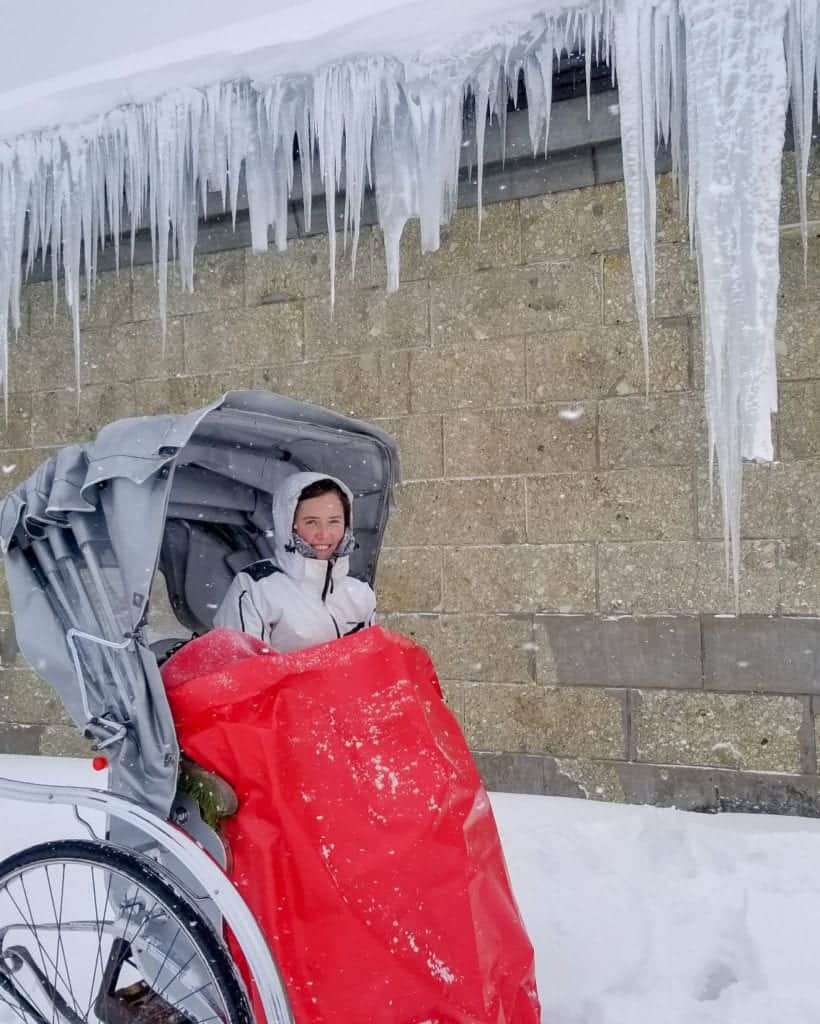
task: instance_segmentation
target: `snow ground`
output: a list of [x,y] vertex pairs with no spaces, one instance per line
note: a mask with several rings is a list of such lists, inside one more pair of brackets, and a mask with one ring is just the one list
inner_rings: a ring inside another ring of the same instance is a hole
[[[504,844],[514,887],[536,950],[539,988],[546,1024],[806,1024],[820,1020],[820,994],[813,940],[820,930],[820,821],[785,817],[738,815],[707,816],[650,807],[631,807],[563,798],[492,794],[492,801]],[[85,834],[68,809],[0,803],[0,817],[12,825],[0,833],[0,856],[40,840]],[[101,780],[86,761],[0,756],[0,775],[39,781],[99,785]]]

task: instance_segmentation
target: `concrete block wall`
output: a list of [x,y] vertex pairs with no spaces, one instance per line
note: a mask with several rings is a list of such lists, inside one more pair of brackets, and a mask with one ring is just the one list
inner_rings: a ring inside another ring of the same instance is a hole
[[[163,339],[150,266],[103,274],[84,314],[80,394],[75,390],[70,325],[60,304],[55,320],[49,282],[26,287],[23,330],[12,344],[10,418],[0,437],[3,480],[10,487],[64,442],[88,437],[113,417],[197,408],[229,388],[264,387],[379,422],[399,440],[405,479],[379,568],[378,597],[383,622],[415,637],[429,649],[490,787],[705,808],[729,807],[818,812],[817,729],[820,645],[820,226],[810,232],[806,281],[790,165],[784,178],[779,348],[782,408],[776,423],[777,463],[747,467],[739,618],[725,583],[720,521],[708,481],[696,274],[669,177],[659,178],[657,305],[652,324],[648,399],[629,268],[622,182],[494,204],[485,209],[479,241],[475,210],[460,210],[436,254],[422,255],[412,226],[403,241],[401,290],[386,295],[382,240],[377,229],[363,228],[354,275],[349,257],[339,263],[335,311],[329,304],[326,237],[297,238],[284,255],[229,248],[197,258],[195,294],[170,287],[167,333]],[[15,658],[6,605],[1,608],[0,750],[50,753],[85,751],[46,688]],[[820,222],[820,189],[813,177],[809,215]]]

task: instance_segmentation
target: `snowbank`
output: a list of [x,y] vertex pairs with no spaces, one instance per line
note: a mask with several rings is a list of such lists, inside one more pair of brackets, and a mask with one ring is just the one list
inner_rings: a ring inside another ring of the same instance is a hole
[[[816,985],[814,939],[820,930],[820,822],[797,818],[739,815],[707,816],[649,807],[629,807],[561,798],[492,794],[492,802],[504,842],[513,885],[536,949],[539,987],[545,1024],[773,1024],[813,1024],[820,1016],[820,986]],[[41,840],[85,834],[68,809],[3,804],[0,814],[11,826],[0,835],[0,855]],[[83,761],[0,756],[0,774],[38,781],[99,785],[100,777]]]

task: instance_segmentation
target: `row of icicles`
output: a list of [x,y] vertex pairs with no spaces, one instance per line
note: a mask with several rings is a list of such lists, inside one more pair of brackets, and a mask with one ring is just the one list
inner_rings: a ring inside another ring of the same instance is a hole
[[[38,257],[49,260],[56,293],[61,272],[73,321],[77,391],[80,383],[80,281],[84,276],[92,293],[101,246],[110,238],[119,261],[120,238],[129,234],[132,256],[136,231],[147,223],[152,241],[161,319],[166,322],[168,258],[175,260],[184,286],[192,289],[198,224],[214,191],[236,218],[240,184],[244,177],[253,249],[266,250],[270,233],[278,250],[286,247],[289,202],[303,201],[305,229],[311,231],[311,196],[323,191],[330,244],[330,297],[335,297],[336,196],[342,194],[341,230],[354,262],[366,190],[373,189],[385,243],[389,290],[399,285],[399,240],[407,219],[418,218],[423,250],[437,249],[440,230],[456,210],[466,101],[475,104],[474,137],[480,231],[483,152],[488,118],[502,121],[523,74],[532,152],[547,154],[554,64],[564,51],[586,54],[588,96],[591,63],[609,62],[617,70],[630,247],[637,315],[649,372],[648,331],[655,290],[655,151],[658,140],[668,147],[699,269],[707,372],[707,409],[712,451],[717,461],[726,534],[736,586],[739,572],[742,456],[766,457],[766,448],[748,451],[748,411],[737,371],[738,332],[732,330],[726,289],[703,241],[712,230],[709,167],[702,130],[707,121],[695,98],[704,81],[717,96],[733,62],[717,49],[729,37],[751,50],[768,33],[779,34],[787,92],[772,78],[769,97],[757,97],[775,118],[790,94],[795,136],[802,230],[806,240],[806,187],[818,45],[818,0],[591,0],[585,8],[538,14],[520,28],[515,42],[456,59],[432,73],[376,56],[324,67],[312,75],[284,76],[268,83],[224,82],[203,90],[185,89],[143,105],[115,109],[92,125],[41,132],[0,144],[0,352],[3,390],[7,402],[9,328],[20,327],[20,287]],[[757,302],[756,341],[766,374],[774,374],[774,315],[766,298]],[[769,408],[757,400],[750,416],[765,424],[770,448]],[[739,218],[757,214],[737,195]],[[737,66],[734,75],[755,71]]]

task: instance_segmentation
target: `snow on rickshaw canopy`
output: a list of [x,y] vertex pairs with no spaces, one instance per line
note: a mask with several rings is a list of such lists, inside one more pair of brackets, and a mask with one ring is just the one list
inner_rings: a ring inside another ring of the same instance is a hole
[[[589,60],[610,61],[617,74],[630,249],[636,304],[644,346],[654,299],[655,153],[658,142],[669,147],[699,270],[710,450],[719,470],[724,526],[737,583],[742,459],[772,459],[771,414],[776,408],[774,341],[777,302],[780,169],[787,109],[791,101],[804,244],[806,236],[805,192],[818,48],[818,0],[340,0],[147,0],[142,4],[113,0],[31,1],[4,8],[0,69],[0,345],[5,393],[9,329],[19,326],[20,286],[38,254],[48,253],[55,274],[62,268],[73,321],[79,382],[79,281],[82,270],[93,278],[99,243],[149,224],[158,271],[159,307],[164,319],[169,244],[185,284],[192,287],[197,224],[209,191],[219,190],[234,212],[243,173],[254,249],[286,245],[288,199],[302,195],[309,229],[312,175],[318,172],[326,197],[344,191],[344,230],[355,253],[364,195],[372,187],[386,244],[389,289],[398,287],[400,234],[408,218],[419,218],[424,250],[438,248],[439,230],[455,210],[465,102],[474,102],[480,221],[481,171],[486,116],[502,116],[523,74],[533,152],[548,151],[553,65],[562,50],[585,53]],[[331,247],[331,293],[335,243],[334,202],[325,203]]]

